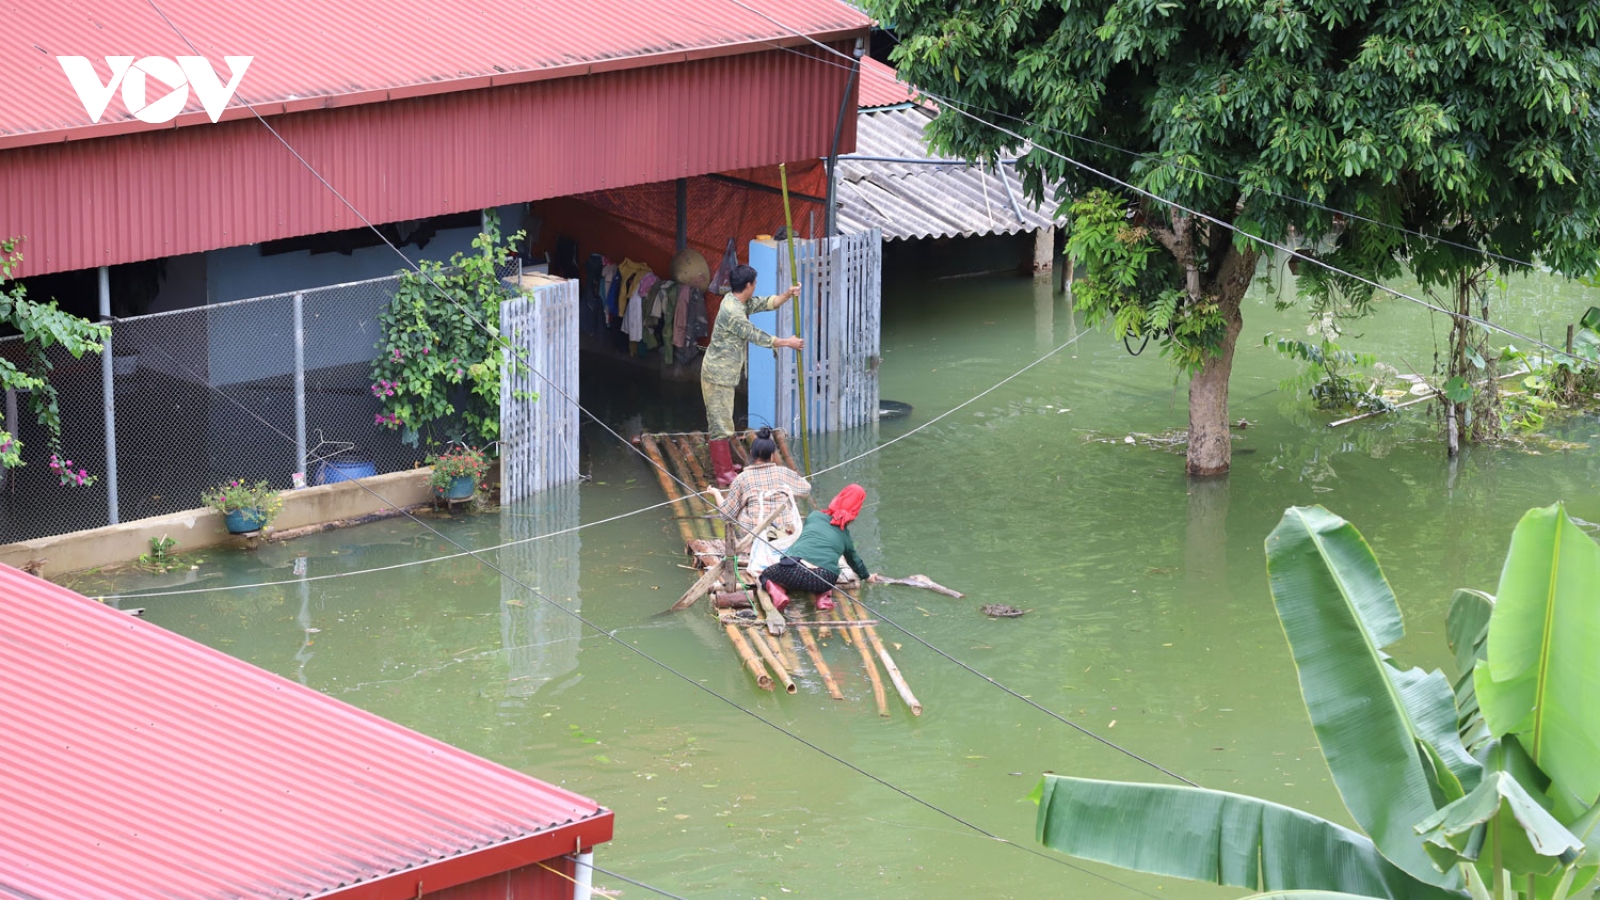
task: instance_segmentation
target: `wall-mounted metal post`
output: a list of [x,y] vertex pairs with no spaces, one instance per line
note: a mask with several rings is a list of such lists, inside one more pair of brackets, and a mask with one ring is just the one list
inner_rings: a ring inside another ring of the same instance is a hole
[[675,184],[676,214],[676,251],[680,252],[687,248],[688,211],[687,188],[687,178],[677,178]]
[[[112,341],[108,334],[102,352],[102,381],[104,434],[106,461],[105,479],[108,497],[108,524],[119,524],[118,489],[114,392],[114,366]],[[99,313],[101,322],[109,325],[111,321],[109,267],[101,266],[98,270]]]
[[293,298],[294,391],[296,434],[297,471],[304,474],[308,484],[311,483],[312,474],[307,472],[308,460],[306,410],[303,298],[303,293],[296,292]]

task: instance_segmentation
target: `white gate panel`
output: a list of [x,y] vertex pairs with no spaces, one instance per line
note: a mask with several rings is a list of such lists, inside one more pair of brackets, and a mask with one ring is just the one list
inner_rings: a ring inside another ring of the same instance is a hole
[[501,502],[511,503],[558,484],[578,479],[578,281],[568,280],[544,285],[501,303],[501,331],[525,366],[508,361],[502,372],[501,407]]
[[[879,402],[878,379],[881,339],[881,235],[877,230],[820,240],[796,240],[795,246],[802,293],[798,300],[779,309],[779,334],[795,334],[795,308],[800,312],[800,334],[806,341],[804,380],[796,370],[797,353],[785,349],[778,354],[777,422],[791,433],[800,431],[800,389],[806,389],[806,423],[812,433],[839,431],[877,422]],[[779,285],[792,283],[787,254],[779,249]]]

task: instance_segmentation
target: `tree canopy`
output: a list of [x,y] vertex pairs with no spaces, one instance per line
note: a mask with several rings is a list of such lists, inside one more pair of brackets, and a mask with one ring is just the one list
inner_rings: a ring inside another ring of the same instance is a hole
[[[1126,289],[1110,298],[1153,310],[1154,323],[1110,309],[1125,324],[1173,327],[1158,303],[1164,291],[1182,290],[1180,309],[1214,303],[1221,329],[1191,329],[1199,337],[1175,349],[1201,352],[1191,381],[1189,470],[1200,474],[1227,470],[1226,379],[1240,326],[1239,300],[1253,275],[1262,246],[1085,172],[1050,149],[1252,235],[1305,248],[1339,270],[1372,279],[1392,278],[1408,268],[1427,287],[1459,284],[1465,273],[1514,266],[1479,251],[1541,262],[1563,275],[1592,274],[1600,262],[1600,137],[1593,93],[1600,84],[1600,4],[1591,0],[1202,0],[960,0],[864,0],[901,42],[891,55],[904,79],[943,99],[947,109],[929,127],[930,141],[942,152],[986,160],[1017,150],[1017,139],[989,126],[997,123],[1036,145],[1021,163],[1026,184],[1036,199],[1047,182],[1062,182],[1082,202],[1090,188],[1110,188],[1132,218],[1119,236],[1126,245],[1149,240],[1169,255],[1157,285]],[[1304,265],[1298,273],[1314,298],[1359,311],[1373,289],[1357,279]]]

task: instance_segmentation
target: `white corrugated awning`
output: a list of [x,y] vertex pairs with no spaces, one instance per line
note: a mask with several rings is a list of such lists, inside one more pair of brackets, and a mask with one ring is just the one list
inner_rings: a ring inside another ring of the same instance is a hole
[[960,161],[938,161],[929,155],[924,130],[936,113],[920,106],[861,111],[858,115],[857,150],[839,158],[837,196],[840,206],[838,217],[840,232],[853,233],[879,228],[886,240],[1028,232],[1066,221],[1054,213],[1058,202],[1053,190],[1038,206],[1028,202],[1014,168],[1004,163],[992,171]]

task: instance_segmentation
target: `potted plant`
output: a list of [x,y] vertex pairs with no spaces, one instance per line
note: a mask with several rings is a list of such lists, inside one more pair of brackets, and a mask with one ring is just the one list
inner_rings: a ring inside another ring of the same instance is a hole
[[433,468],[428,482],[437,496],[450,501],[466,500],[472,497],[490,467],[489,457],[481,450],[463,446],[430,458],[429,463]]
[[271,488],[265,480],[252,483],[237,479],[212,489],[204,494],[204,505],[224,514],[228,531],[232,534],[242,534],[257,531],[269,525],[282,508],[281,493]]

